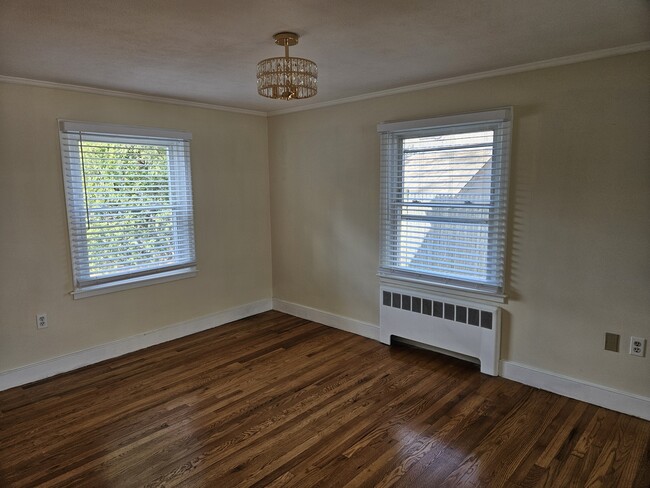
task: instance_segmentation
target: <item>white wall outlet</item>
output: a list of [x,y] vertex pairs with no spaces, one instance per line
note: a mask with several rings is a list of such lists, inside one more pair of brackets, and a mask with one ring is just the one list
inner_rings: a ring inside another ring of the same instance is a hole
[[36,319],[36,324],[38,329],[48,328],[47,315],[45,314],[37,314]]
[[646,338],[634,337],[633,335],[630,339],[630,347],[629,354],[632,355],[643,357],[645,356]]

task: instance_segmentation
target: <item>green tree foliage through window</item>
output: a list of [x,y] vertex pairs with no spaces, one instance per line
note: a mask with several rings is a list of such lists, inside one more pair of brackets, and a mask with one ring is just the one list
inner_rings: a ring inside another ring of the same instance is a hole
[[149,263],[173,262],[175,247],[173,228],[174,224],[170,180],[169,148],[165,146],[115,143],[94,141],[79,141],[80,152],[83,156],[83,189],[86,211],[87,254],[90,278],[116,270],[123,272],[131,268],[139,268]]

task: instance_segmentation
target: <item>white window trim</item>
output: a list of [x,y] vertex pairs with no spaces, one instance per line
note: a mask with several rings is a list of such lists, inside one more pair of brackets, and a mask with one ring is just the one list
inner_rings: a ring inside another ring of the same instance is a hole
[[[507,303],[507,271],[508,237],[506,229],[504,240],[503,285],[498,289],[484,287],[479,284],[475,286],[469,283],[459,283],[452,279],[439,278],[433,279],[423,274],[404,272],[380,266],[377,274],[381,284],[390,285],[398,285],[403,282],[427,292],[432,292],[491,303]],[[442,129],[458,125],[512,122],[513,118],[513,107],[504,107],[499,109],[414,120],[378,123],[377,128],[378,133],[409,131],[409,134],[417,134],[420,130],[424,131]],[[512,129],[507,134],[507,138],[494,148],[499,151],[505,151],[503,166],[508,176],[509,174]],[[381,262],[385,251],[384,222],[383,215],[380,222],[381,236],[380,251],[382,255]],[[381,197],[382,215],[389,203],[382,189]],[[511,180],[506,175],[505,201],[508,202],[508,189]],[[394,166],[387,167],[382,160],[382,171],[397,171]],[[396,151],[398,147],[391,147],[390,151]],[[510,211],[506,208],[506,216]],[[387,175],[382,174],[382,179]]]
[[[74,264],[72,270],[74,290],[70,292],[74,299],[80,299],[124,290],[139,287],[147,286],[194,277],[198,272],[195,262],[186,266],[182,266],[175,269],[163,269],[159,272],[138,276],[127,276],[104,283],[77,286],[77,279]],[[63,137],[63,132],[78,132],[119,135],[138,136],[168,140],[172,139],[189,141],[193,138],[191,132],[138,126],[132,126],[113,124],[75,121],[60,119],[58,120],[61,149],[61,160],[64,179],[67,167]],[[66,205],[68,205],[68,199],[74,200],[84,198],[75,191],[69,192],[66,187]],[[74,262],[75,255],[72,249],[73,233],[70,225],[68,225],[71,258]],[[176,158],[177,147],[172,144],[170,150]],[[70,158],[80,158],[75,152]],[[180,178],[186,181],[187,175],[183,174]],[[177,180],[172,183],[179,186],[181,181]],[[190,192],[192,186],[190,181]],[[179,237],[175,233],[175,238]],[[83,249],[79,252],[84,253]]]
[[101,295],[134,288],[147,286],[174,281],[182,279],[195,277],[198,271],[195,265],[185,268],[159,273],[152,275],[137,277],[96,285],[89,286],[76,290],[71,293],[74,299],[78,299]]
[[507,107],[503,108],[479,112],[437,117],[407,121],[391,122],[378,123],[377,132],[392,132],[421,129],[438,128],[447,126],[462,125],[472,123],[501,122],[505,120],[511,120],[512,112],[512,107]]
[[191,140],[192,136],[191,132],[147,127],[141,126],[133,126],[103,123],[75,121],[59,119],[59,125],[62,130],[74,132],[92,132],[122,135],[154,137],[165,139],[176,139]]
[[493,293],[450,284],[445,285],[403,276],[396,277],[394,274],[389,274],[380,272],[377,274],[381,285],[394,286],[402,286],[407,283],[409,287],[428,293],[437,294],[454,297],[454,298],[469,299],[481,302],[504,304],[508,302],[508,295],[501,293]]

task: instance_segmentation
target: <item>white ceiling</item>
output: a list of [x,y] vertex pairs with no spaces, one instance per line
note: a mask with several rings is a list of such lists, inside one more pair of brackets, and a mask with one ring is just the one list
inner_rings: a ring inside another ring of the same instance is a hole
[[[16,77],[194,101],[260,111],[272,111],[534,62],[650,41],[649,0],[226,0],[0,0],[0,76]],[[282,49],[273,43],[272,34],[285,30],[295,31],[303,37],[290,54],[311,59],[319,65],[319,93],[315,98],[299,101],[268,100],[256,94],[255,64],[263,58],[283,55]]]

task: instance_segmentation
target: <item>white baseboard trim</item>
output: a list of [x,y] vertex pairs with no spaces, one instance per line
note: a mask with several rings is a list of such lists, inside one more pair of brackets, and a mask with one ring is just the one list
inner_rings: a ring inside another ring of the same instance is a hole
[[10,370],[0,373],[0,391],[26,384],[96,363],[155,345],[216,327],[272,309],[272,299],[264,299],[212,314],[171,325],[114,341]]
[[637,395],[584,381],[548,371],[542,370],[516,362],[501,360],[501,376],[521,383],[612,410],[641,418],[650,421],[650,398]]
[[308,320],[366,337],[375,340],[379,340],[379,326],[369,323],[327,312],[321,310],[274,298],[273,301],[273,309]]

